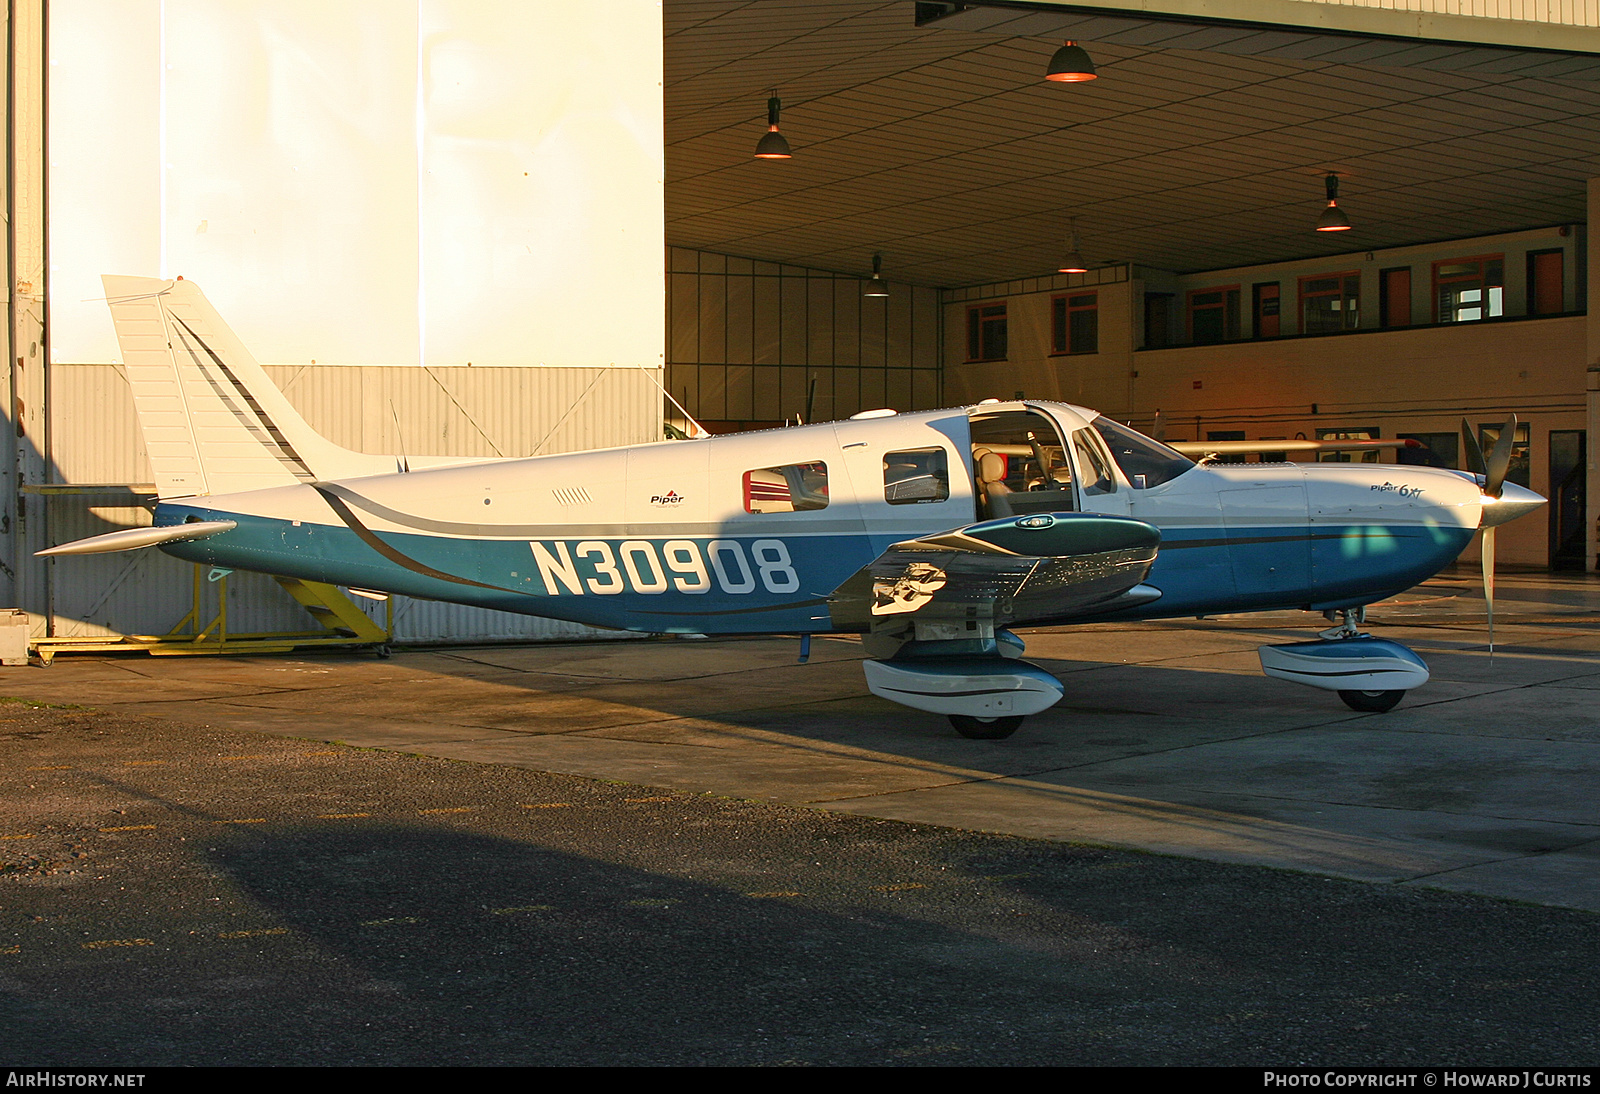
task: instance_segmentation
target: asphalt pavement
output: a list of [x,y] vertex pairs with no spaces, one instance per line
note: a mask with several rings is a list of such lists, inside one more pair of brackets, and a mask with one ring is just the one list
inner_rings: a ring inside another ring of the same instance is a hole
[[242,658],[58,657],[54,667],[1,670],[0,841],[0,1063],[28,1066],[206,1064],[893,1064],[1596,1065],[1600,731],[1591,700],[1600,682],[1600,583],[1583,575],[1503,575],[1493,658],[1470,577],[1460,574],[1373,609],[1371,630],[1422,651],[1435,678],[1388,715],[1355,714],[1332,695],[1260,676],[1255,646],[1306,638],[1319,623],[1298,613],[1026,633],[1030,656],[1067,682],[1067,699],[1004,742],[966,741],[935,717],[894,707],[865,692],[854,639],[819,639],[804,666],[792,640],[632,640],[580,644]]

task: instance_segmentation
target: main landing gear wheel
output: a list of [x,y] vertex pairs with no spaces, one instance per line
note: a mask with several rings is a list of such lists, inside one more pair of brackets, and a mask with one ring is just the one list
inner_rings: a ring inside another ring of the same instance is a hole
[[1023,721],[1023,715],[992,718],[980,718],[971,716],[948,714],[949,721],[959,734],[969,739],[994,740],[1008,738],[1019,728]]
[[1406,692],[1402,690],[1339,690],[1338,695],[1351,709],[1361,712],[1382,713],[1390,710],[1397,705]]

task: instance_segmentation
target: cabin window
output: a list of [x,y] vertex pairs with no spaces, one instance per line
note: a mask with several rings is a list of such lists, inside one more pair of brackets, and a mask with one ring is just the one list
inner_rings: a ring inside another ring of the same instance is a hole
[[1007,356],[1007,312],[1005,302],[995,304],[980,305],[968,308],[968,360],[973,361],[1005,360]]
[[1437,318],[1440,323],[1477,321],[1503,316],[1504,255],[1492,255],[1434,263],[1433,271]]
[[1299,286],[1301,306],[1301,334],[1323,334],[1356,329],[1359,325],[1359,292],[1360,276],[1356,271],[1300,279]]
[[1052,302],[1052,354],[1092,354],[1098,352],[1098,313],[1096,292],[1053,297]]
[[780,513],[826,509],[829,499],[826,463],[818,462],[780,466],[747,471],[743,477],[744,511],[754,514]]
[[946,501],[949,496],[948,458],[945,450],[940,447],[923,448],[886,453],[883,462],[885,499],[890,504],[914,504]]

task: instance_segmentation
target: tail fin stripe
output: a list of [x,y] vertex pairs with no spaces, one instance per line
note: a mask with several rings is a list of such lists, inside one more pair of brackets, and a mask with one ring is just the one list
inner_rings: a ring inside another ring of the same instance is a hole
[[306,481],[314,480],[316,476],[249,390],[236,376],[216,352],[182,319],[174,315],[173,319],[202,348],[232,386],[235,392],[250,409],[273,442],[304,476]]

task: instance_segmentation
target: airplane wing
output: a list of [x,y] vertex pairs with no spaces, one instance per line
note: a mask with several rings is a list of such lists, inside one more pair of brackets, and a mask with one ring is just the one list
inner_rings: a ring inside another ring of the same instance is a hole
[[1161,535],[1155,526],[1130,518],[1081,513],[1054,513],[997,519],[895,544],[845,582],[829,597],[831,619],[842,630],[884,630],[901,623],[950,623],[977,621],[997,626],[1020,622],[1066,619],[1149,602],[1159,597],[1160,591],[1142,584],[1155,560]]
[[1321,452],[1360,452],[1400,448],[1417,449],[1426,447],[1419,441],[1411,438],[1346,440],[1280,439],[1271,440],[1209,441],[1163,441],[1167,446],[1187,456],[1200,458],[1258,453]]

